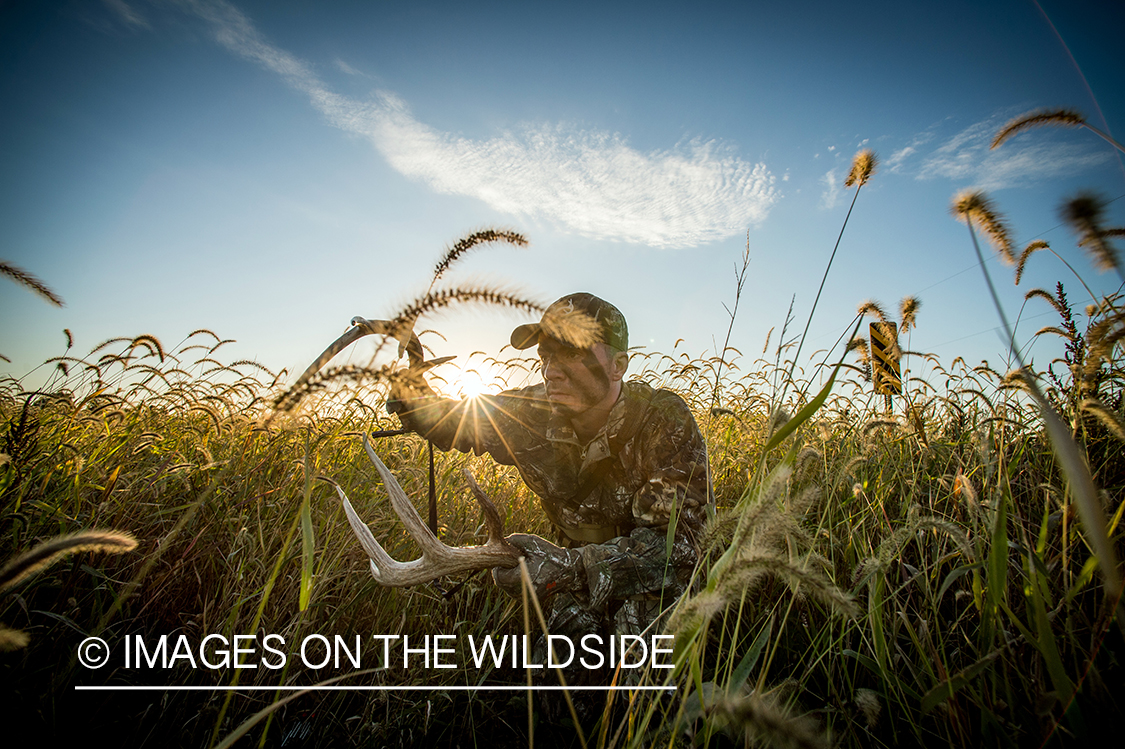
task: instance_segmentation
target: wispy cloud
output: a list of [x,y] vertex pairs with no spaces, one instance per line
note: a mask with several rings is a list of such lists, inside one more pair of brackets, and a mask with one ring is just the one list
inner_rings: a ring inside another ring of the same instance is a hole
[[366,74],[356,69],[343,60],[338,58],[335,58],[334,63],[339,70],[344,73],[353,76],[364,77],[368,77]]
[[151,28],[147,20],[138,11],[123,0],[102,0],[103,5],[126,26],[136,29],[138,28],[147,29]]
[[888,171],[913,175],[920,180],[943,178],[962,184],[993,190],[1044,180],[1073,175],[1109,161],[1113,154],[1092,144],[1066,142],[1058,138],[1042,138],[1036,141],[1027,140],[1016,147],[989,150],[990,142],[997,131],[1011,116],[1006,111],[967,126],[932,149],[924,149],[926,145],[936,139],[936,126],[916,136],[909,145],[893,153],[887,164]]
[[179,5],[205,21],[218,42],[232,52],[278,74],[288,85],[304,93],[333,126],[367,137],[395,169],[406,176],[424,182],[437,192],[474,197],[505,213],[545,218],[586,237],[640,243],[658,247],[689,247],[734,235],[763,220],[780,197],[774,176],[763,163],[748,163],[721,142],[696,139],[666,150],[643,152],[634,149],[622,135],[561,124],[530,124],[486,140],[473,140],[441,132],[415,119],[405,102],[391,92],[377,92],[370,100],[360,101],[330,91],[307,63],[269,43],[242,12],[222,0],[179,0]]
[[820,202],[820,208],[830,210],[835,207],[842,193],[842,180],[837,175],[837,169],[832,169],[825,173],[819,180],[825,188],[821,195]]

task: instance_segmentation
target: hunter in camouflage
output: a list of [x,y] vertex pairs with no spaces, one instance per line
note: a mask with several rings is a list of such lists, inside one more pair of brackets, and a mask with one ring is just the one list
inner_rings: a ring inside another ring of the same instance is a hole
[[[638,634],[684,591],[698,556],[696,541],[713,497],[703,439],[689,408],[676,393],[622,380],[627,364],[628,333],[624,318],[615,307],[593,295],[582,293],[565,296],[550,306],[541,322],[518,327],[512,336],[512,345],[522,350],[538,344],[544,384],[463,401],[439,398],[422,381],[397,385],[388,406],[406,427],[432,441],[439,449],[490,454],[498,463],[515,466],[557,530],[559,546],[533,535],[516,534],[507,539],[524,551],[533,584],[545,606],[551,633],[579,636],[589,633]],[[519,571],[494,569],[495,581],[509,593],[519,596]],[[576,314],[595,321],[590,339],[567,331]],[[666,554],[666,532],[673,515],[677,521],[671,555]]]

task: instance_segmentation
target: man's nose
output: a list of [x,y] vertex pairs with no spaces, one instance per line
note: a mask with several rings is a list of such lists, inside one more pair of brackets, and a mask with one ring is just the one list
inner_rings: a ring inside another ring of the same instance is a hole
[[565,376],[555,359],[551,357],[547,357],[542,364],[542,372],[544,380],[558,380]]

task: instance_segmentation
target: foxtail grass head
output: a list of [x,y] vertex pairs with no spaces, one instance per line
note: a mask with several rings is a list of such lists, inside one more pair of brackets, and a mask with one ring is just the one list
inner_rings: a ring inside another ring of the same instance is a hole
[[966,190],[955,195],[951,209],[954,216],[971,227],[976,225],[998,252],[1002,260],[1009,265],[1016,264],[1013,247],[1007,227],[982,190]]
[[71,534],[52,538],[10,561],[0,571],[0,591],[5,591],[15,586],[67,556],[83,551],[90,552],[123,553],[133,550],[138,543],[130,533],[112,530],[87,530]]
[[1025,130],[1041,126],[1079,127],[1086,124],[1085,118],[1076,111],[1064,109],[1041,109],[1026,113],[1010,121],[997,133],[992,142],[990,148],[994,149],[1011,137]]
[[529,244],[525,236],[514,231],[490,228],[470,233],[460,239],[444,253],[435,267],[433,278],[435,282],[458,260],[475,247],[484,244],[495,242],[505,242],[517,247],[525,247]]
[[915,296],[908,296],[901,299],[900,306],[901,332],[905,333],[916,327],[916,321],[917,313],[921,305],[920,299]]
[[857,315],[870,315],[875,317],[881,322],[886,322],[887,318],[886,313],[878,302],[874,300],[866,300],[857,307]]
[[1049,249],[1049,244],[1043,240],[1035,240],[1027,245],[1019,257],[1016,266],[1014,285],[1019,285],[1027,262],[1031,255],[1040,250],[1045,249]]
[[857,153],[853,160],[852,166],[848,176],[844,183],[846,187],[856,186],[861,187],[865,184],[876,171],[878,160],[872,149],[863,149]]
[[30,289],[54,305],[60,307],[64,306],[63,299],[36,277],[16,266],[0,260],[0,276],[5,276],[18,283]]
[[1108,237],[1115,233],[1106,231],[1104,227],[1105,201],[1099,196],[1089,193],[1082,193],[1063,204],[1061,211],[1061,217],[1079,237],[1078,243],[1090,256],[1095,266],[1099,271],[1120,270],[1121,266],[1116,248],[1109,242]]

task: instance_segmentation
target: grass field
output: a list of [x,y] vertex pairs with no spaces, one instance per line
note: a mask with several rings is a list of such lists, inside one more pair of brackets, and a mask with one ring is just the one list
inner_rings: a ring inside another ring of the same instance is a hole
[[[872,391],[870,358],[864,345],[800,359],[787,333],[757,361],[730,347],[719,355],[637,354],[630,374],[679,392],[692,407],[707,439],[718,506],[708,532],[695,592],[670,611],[676,669],[645,674],[646,683],[676,686],[676,693],[614,692],[595,731],[546,730],[542,710],[529,711],[526,692],[414,691],[289,693],[202,691],[75,692],[75,685],[277,686],[325,683],[407,686],[520,685],[523,669],[437,669],[336,665],[311,670],[295,657],[308,635],[453,635],[460,638],[525,633],[525,610],[495,590],[484,573],[402,590],[378,586],[344,516],[333,483],[345,489],[381,544],[400,560],[416,553],[363,452],[361,434],[398,425],[384,410],[386,376],[354,369],[319,380],[290,411],[275,411],[289,379],[248,361],[224,363],[221,337],[203,330],[168,348],[152,336],[115,339],[80,357],[67,345],[46,384],[29,393],[20,381],[0,381],[0,559],[12,559],[43,541],[87,529],[126,531],[138,541],[134,550],[114,555],[63,548],[25,580],[0,572],[4,725],[25,735],[86,740],[96,734],[119,745],[209,746],[245,733],[239,745],[519,746],[560,742],[604,746],[768,744],[782,746],[1072,746],[1102,738],[1121,721],[1125,622],[1119,614],[1125,480],[1121,298],[1108,297],[1082,314],[1060,286],[1028,295],[1056,308],[1060,321],[1039,334],[1063,336],[1067,360],[1031,377],[904,351],[905,393],[890,401]],[[473,455],[437,454],[436,483],[443,540],[453,546],[483,542],[483,525],[460,472],[467,467],[507,516],[507,529],[550,534],[543,514],[514,471]],[[166,669],[123,665],[126,636],[200,640],[209,635],[254,637],[259,650],[267,633],[282,636],[290,658],[279,669],[192,668],[184,657]],[[427,451],[421,438],[408,435],[378,439],[375,449],[421,508],[427,492]],[[93,671],[77,663],[76,648],[90,634],[104,638],[116,652],[107,666]],[[963,211],[979,230],[988,224],[971,204]],[[1062,432],[1044,417],[1044,404],[1059,416]],[[886,316],[877,307],[865,306],[870,320]]]

